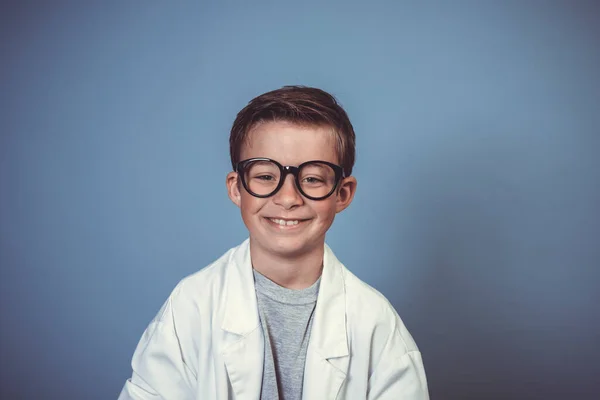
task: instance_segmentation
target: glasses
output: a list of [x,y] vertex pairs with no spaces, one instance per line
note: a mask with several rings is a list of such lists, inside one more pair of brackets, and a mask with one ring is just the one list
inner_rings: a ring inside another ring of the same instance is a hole
[[279,191],[283,185],[288,174],[292,174],[295,179],[296,186],[303,196],[312,200],[322,200],[330,196],[335,190],[341,179],[345,177],[342,167],[325,161],[310,161],[303,163],[296,167],[292,166],[283,166],[276,161],[266,158],[253,158],[237,162],[235,170],[239,175],[245,189],[252,195],[259,198],[270,197]]

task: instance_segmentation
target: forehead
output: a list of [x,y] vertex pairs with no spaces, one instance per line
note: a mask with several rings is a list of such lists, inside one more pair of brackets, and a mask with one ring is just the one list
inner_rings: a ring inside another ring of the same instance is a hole
[[241,160],[258,157],[264,157],[273,159],[285,165],[298,165],[305,161],[316,160],[321,160],[338,164],[339,162],[336,150],[336,135],[333,128],[326,126],[300,125],[285,121],[271,121],[258,124],[249,132],[248,139],[241,145]]

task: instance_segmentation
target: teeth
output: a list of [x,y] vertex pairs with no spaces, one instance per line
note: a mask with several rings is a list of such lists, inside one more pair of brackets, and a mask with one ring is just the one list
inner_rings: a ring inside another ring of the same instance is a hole
[[275,223],[281,226],[288,226],[297,225],[299,222],[299,220],[288,220],[288,221],[280,219],[275,219],[271,218],[270,220]]

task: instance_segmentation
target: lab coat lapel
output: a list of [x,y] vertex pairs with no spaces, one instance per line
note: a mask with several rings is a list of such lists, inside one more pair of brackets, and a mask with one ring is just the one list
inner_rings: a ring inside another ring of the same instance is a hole
[[247,239],[233,254],[228,266],[226,286],[226,300],[225,313],[221,328],[226,332],[222,353],[231,386],[235,394],[235,399],[244,400],[254,400],[259,398],[262,382],[264,351],[264,338],[260,328],[249,247],[249,242]]
[[349,354],[346,329],[346,318],[345,287],[342,272],[342,266],[329,247],[325,244],[324,263],[319,292],[306,360],[303,390],[303,399],[336,399],[346,378],[349,362]]

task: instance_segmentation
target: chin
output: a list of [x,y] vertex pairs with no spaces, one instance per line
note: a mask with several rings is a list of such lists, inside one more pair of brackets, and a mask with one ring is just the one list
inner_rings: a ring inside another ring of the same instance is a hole
[[299,243],[296,241],[282,239],[275,241],[270,244],[269,248],[273,253],[283,257],[294,257],[305,253],[309,251],[308,249],[309,247],[304,243]]
[[296,238],[280,238],[264,237],[256,241],[258,245],[265,251],[282,258],[294,258],[310,252],[313,246],[308,243],[301,241]]

